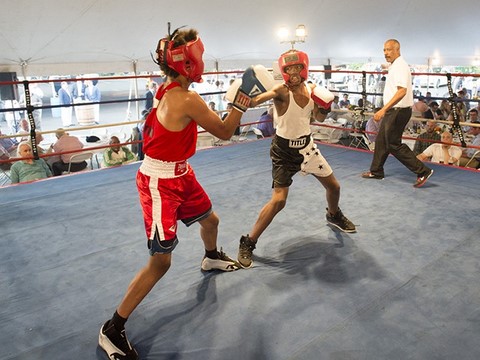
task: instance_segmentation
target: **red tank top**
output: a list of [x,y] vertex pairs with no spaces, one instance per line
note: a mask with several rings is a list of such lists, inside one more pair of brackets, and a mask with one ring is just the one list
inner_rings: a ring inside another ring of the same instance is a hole
[[[156,108],[154,108],[147,117],[143,131],[143,136],[144,142],[143,147],[143,151],[148,157],[159,160],[166,161],[180,161],[188,159],[195,154],[197,138],[197,124],[193,119],[182,131],[171,131],[165,128],[158,120],[156,113]],[[156,97],[159,101],[167,91],[181,85],[175,81],[166,86],[162,85],[157,92]]]

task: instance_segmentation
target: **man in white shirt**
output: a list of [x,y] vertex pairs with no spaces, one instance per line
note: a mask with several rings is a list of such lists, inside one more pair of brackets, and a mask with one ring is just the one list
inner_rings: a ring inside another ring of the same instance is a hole
[[430,161],[438,163],[442,163],[452,165],[459,165],[459,160],[462,154],[462,150],[460,147],[452,145],[453,141],[453,135],[448,131],[444,131],[441,135],[441,143],[436,143],[432,144],[425,149],[421,154],[417,155],[417,158],[421,161],[425,161],[430,159]]
[[373,160],[370,167],[370,171],[362,173],[362,177],[372,179],[384,179],[384,165],[390,153],[396,157],[400,162],[417,175],[417,180],[413,187],[419,187],[423,186],[429,177],[433,174],[433,170],[425,166],[415,155],[411,149],[407,145],[403,143],[401,138],[404,130],[412,114],[413,97],[410,67],[400,54],[400,43],[394,39],[388,39],[384,45],[384,51],[385,59],[391,64],[389,68],[384,90],[384,105],[374,116],[375,121],[382,121],[376,141]]

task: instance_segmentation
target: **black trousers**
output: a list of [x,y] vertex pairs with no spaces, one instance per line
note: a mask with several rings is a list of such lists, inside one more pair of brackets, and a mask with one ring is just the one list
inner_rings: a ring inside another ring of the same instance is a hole
[[[68,170],[69,164],[70,163],[65,163],[62,161],[57,161],[59,162],[54,162],[52,165],[52,171],[54,176],[57,176],[62,175],[63,172]],[[87,167],[87,162],[85,161],[81,161],[83,162],[75,163],[71,163],[70,171],[73,172],[81,171]]]
[[405,166],[411,171],[419,176],[426,174],[431,170],[418,160],[412,150],[405,144],[403,144],[401,138],[404,130],[412,114],[412,109],[408,107],[406,108],[393,108],[387,111],[382,121],[375,144],[374,156],[371,165],[370,170],[374,175],[384,176],[384,165],[390,153],[394,156]]

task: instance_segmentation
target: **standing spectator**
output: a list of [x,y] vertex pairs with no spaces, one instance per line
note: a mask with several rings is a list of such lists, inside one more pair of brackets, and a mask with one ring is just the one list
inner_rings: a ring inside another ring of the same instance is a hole
[[73,125],[72,120],[72,97],[70,91],[70,87],[66,81],[61,81],[61,87],[58,91],[59,103],[61,105],[69,105],[67,106],[61,107],[61,116],[63,127],[68,127]]
[[101,101],[101,92],[97,85],[98,81],[99,80],[85,80],[85,86],[84,92],[85,100],[88,102],[93,102],[97,104],[93,104],[94,114],[94,120],[96,124],[99,124],[99,120],[100,106],[99,102]]
[[150,110],[153,108],[154,99],[157,89],[157,83],[151,80],[147,86],[147,90],[145,96],[146,97],[145,104],[145,110],[149,111]]
[[383,94],[385,85],[386,77],[384,76],[382,76],[378,82],[375,89],[375,94],[376,92],[375,99],[375,107],[378,108],[382,108],[384,104],[383,101]]
[[369,171],[362,174],[362,178],[375,179],[384,179],[384,165],[390,153],[396,157],[402,164],[417,175],[417,179],[413,187],[420,187],[424,185],[428,179],[433,174],[433,170],[425,166],[415,155],[411,149],[407,145],[403,143],[401,138],[404,130],[412,114],[413,99],[411,74],[409,65],[400,54],[400,43],[394,39],[388,39],[384,45],[384,50],[385,59],[391,64],[389,68],[384,91],[384,107],[374,114],[374,121],[382,121],[375,145],[374,156]]
[[42,158],[38,159],[33,159],[32,149],[31,144],[27,141],[21,141],[17,150],[17,157],[22,158],[28,158],[16,162],[12,165],[10,175],[12,183],[18,183],[38,180],[53,176],[52,173],[46,162]]

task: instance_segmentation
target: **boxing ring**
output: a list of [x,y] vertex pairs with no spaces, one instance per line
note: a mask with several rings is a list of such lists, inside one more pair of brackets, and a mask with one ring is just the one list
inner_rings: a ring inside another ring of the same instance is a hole
[[[387,160],[385,180],[364,180],[359,175],[370,166],[372,152],[320,143],[319,147],[331,165],[342,186],[341,209],[359,227],[356,234],[340,233],[327,226],[325,219],[325,191],[313,177],[296,176],[285,208],[261,237],[254,255],[254,268],[230,273],[202,273],[200,267],[203,251],[198,226],[186,227],[179,225],[179,245],[174,253],[171,269],[134,312],[127,324],[128,337],[143,359],[272,359],[479,359],[478,339],[480,332],[480,254],[478,206],[478,172],[431,163],[436,173],[422,189],[413,189],[414,176],[392,157]],[[106,355],[97,345],[98,331],[104,320],[112,315],[132,277],[145,262],[148,255],[134,177],[140,163],[53,178],[1,189],[0,292],[0,359],[106,359]],[[260,209],[270,196],[269,138],[199,151],[191,160],[200,182],[207,190],[220,217],[219,244],[230,255],[236,255],[240,235],[249,231]]]

